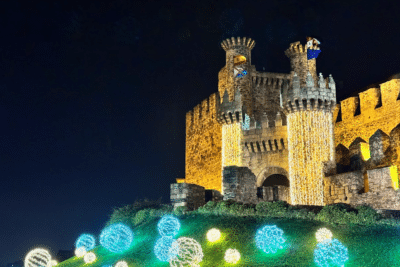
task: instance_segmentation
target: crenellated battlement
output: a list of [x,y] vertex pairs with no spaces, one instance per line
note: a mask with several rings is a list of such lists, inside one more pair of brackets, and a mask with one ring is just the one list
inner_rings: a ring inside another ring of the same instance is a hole
[[217,118],[216,116],[217,121],[221,124],[229,124],[237,122],[241,122],[244,120],[243,117],[244,115],[243,110],[244,108],[242,104],[242,96],[239,89],[238,88],[235,92],[233,101],[229,101],[229,96],[227,91],[225,91],[222,101],[219,105],[217,103]]
[[[373,119],[380,116],[381,110],[388,109],[392,109],[400,105],[400,79],[393,79],[384,83],[380,84],[380,88],[371,88],[363,92],[359,93],[359,96],[350,97],[341,101],[339,106],[342,118],[342,121],[350,121],[359,116],[362,117],[368,117],[369,119]],[[360,110],[359,114],[356,114],[356,110]]]
[[238,46],[245,46],[251,50],[255,45],[255,41],[250,38],[242,37],[244,38],[238,37],[232,37],[229,39],[225,39],[227,40],[222,41],[221,46],[225,51],[236,48]]
[[269,128],[258,131],[250,131],[244,132],[244,137],[242,143],[242,147],[248,150],[249,154],[256,153],[272,153],[284,150],[286,150],[288,146],[287,143],[287,126],[278,126],[272,132]]
[[201,103],[195,106],[194,109],[186,113],[186,124],[187,130],[190,129],[195,129],[201,125],[205,123],[207,123],[213,120],[215,120],[218,103],[220,102],[218,93],[212,93],[209,98],[204,99]]

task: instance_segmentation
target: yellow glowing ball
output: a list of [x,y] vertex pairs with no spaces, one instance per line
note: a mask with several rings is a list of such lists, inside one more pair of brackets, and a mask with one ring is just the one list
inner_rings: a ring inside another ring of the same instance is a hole
[[240,259],[240,254],[238,250],[234,249],[229,249],[225,251],[225,256],[224,258],[227,263],[231,263],[233,264],[237,263]]
[[84,256],[84,254],[85,256],[87,252],[85,248],[85,246],[84,248],[83,246],[78,248],[75,250],[75,254],[77,258],[78,257],[79,258]]
[[26,267],[36,267],[43,266],[43,264],[47,266],[47,264],[51,261],[51,257],[50,253],[46,250],[41,248],[36,248],[29,252],[25,258],[24,265]]
[[51,260],[47,265],[47,267],[52,267],[57,265],[59,263],[55,260]]
[[317,242],[321,243],[322,242],[333,239],[332,238],[332,232],[326,228],[321,228],[316,232],[316,236]]
[[210,229],[207,233],[207,239],[211,242],[215,242],[219,240],[221,236],[221,232],[218,229],[214,228],[212,229]]
[[92,252],[87,253],[84,257],[85,264],[86,263],[93,263],[96,259],[96,255]]
[[128,265],[126,261],[120,261],[116,263],[115,267],[128,267]]

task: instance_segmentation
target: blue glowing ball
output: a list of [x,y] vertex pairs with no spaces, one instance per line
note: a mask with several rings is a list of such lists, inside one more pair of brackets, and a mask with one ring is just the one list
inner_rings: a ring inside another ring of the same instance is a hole
[[95,238],[93,235],[87,234],[84,234],[80,235],[75,244],[75,247],[78,248],[83,246],[84,248],[85,246],[86,251],[90,251],[90,250],[94,249],[95,245]]
[[119,253],[123,252],[129,248],[133,240],[133,232],[129,227],[124,224],[120,223],[116,223],[109,226],[102,230],[100,237],[100,244],[105,248],[110,251],[115,253]]
[[267,225],[257,231],[255,239],[257,247],[262,250],[266,253],[276,253],[278,249],[282,249],[283,248],[283,244],[286,240],[283,236],[283,230],[282,230],[275,225],[271,226],[272,225]]
[[161,236],[168,236],[172,237],[176,235],[179,231],[180,227],[180,224],[178,219],[171,215],[164,215],[160,220],[158,223],[158,231]]
[[171,258],[175,257],[178,253],[179,251],[179,247],[177,246],[172,246],[172,243],[176,240],[172,238],[174,237],[167,236],[163,236],[157,240],[155,245],[154,248],[154,252],[157,258],[161,261],[165,262],[169,262]]
[[347,248],[340,243],[336,238],[332,240],[327,240],[323,242],[317,244],[317,248],[314,251],[314,260],[317,265],[321,267],[338,266],[342,267],[348,259],[348,252]]

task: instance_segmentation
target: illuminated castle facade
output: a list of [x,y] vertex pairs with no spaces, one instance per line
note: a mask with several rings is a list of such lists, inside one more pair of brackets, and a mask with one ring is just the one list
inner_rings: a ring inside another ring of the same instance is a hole
[[376,88],[372,88],[336,104],[336,85],[331,75],[325,79],[316,69],[316,56],[309,56],[316,50],[299,43],[292,43],[285,53],[291,64],[291,73],[273,73],[257,71],[251,63],[251,51],[256,43],[249,38],[231,38],[222,42],[221,46],[226,52],[226,64],[219,72],[218,92],[203,101],[186,115],[186,177],[171,185],[171,200],[175,206],[183,205],[193,208],[203,205],[207,200],[232,199],[245,203],[257,203],[261,201],[284,200],[291,204],[308,205],[323,205],[340,202],[356,205],[367,204],[377,209],[400,209],[400,192],[398,186],[400,159],[400,75],[394,76]]

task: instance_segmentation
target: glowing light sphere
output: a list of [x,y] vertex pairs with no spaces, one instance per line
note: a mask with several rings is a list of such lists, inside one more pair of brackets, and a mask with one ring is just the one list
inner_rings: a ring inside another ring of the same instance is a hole
[[328,240],[324,242],[317,244],[317,248],[314,251],[314,261],[318,266],[322,267],[339,266],[344,267],[345,262],[349,259],[348,256],[348,252],[347,248],[340,243],[336,238],[332,240]]
[[157,240],[154,248],[154,252],[156,256],[160,261],[169,262],[170,259],[178,254],[179,248],[178,246],[172,246],[172,245],[175,240],[173,237],[167,236],[163,236]]
[[180,226],[179,220],[175,217],[171,215],[164,215],[160,220],[157,225],[159,234],[162,236],[169,236],[173,237],[174,236],[179,232]]
[[27,267],[34,267],[47,266],[51,261],[51,257],[50,253],[46,250],[41,248],[37,248],[32,250],[26,255],[24,262],[24,266]]
[[257,231],[255,239],[257,247],[262,250],[266,253],[276,253],[278,249],[282,249],[283,248],[283,244],[286,240],[283,236],[283,230],[282,230],[275,225],[271,226],[272,225],[267,225]]
[[128,267],[128,263],[125,261],[118,261],[115,266],[116,267]]
[[84,248],[85,246],[86,251],[90,251],[91,250],[95,247],[96,243],[95,238],[93,235],[87,234],[84,234],[80,235],[75,244],[75,247],[78,248],[83,246]]
[[126,225],[122,223],[116,223],[109,226],[102,230],[100,237],[100,243],[103,247],[112,252],[116,253],[120,253],[126,251],[130,246],[133,240],[133,233],[131,229]]
[[215,228],[210,229],[207,233],[207,237],[208,241],[213,242],[215,242],[219,240],[221,236],[221,232],[217,229]]
[[201,245],[195,240],[191,238],[181,237],[174,241],[172,245],[172,249],[177,249],[178,246],[178,253],[175,257],[171,258],[169,262],[171,267],[192,266],[200,266],[198,265],[202,260],[204,256]]
[[321,243],[322,242],[327,241],[332,239],[332,233],[329,229],[325,228],[321,228],[316,232],[316,236],[317,242]]
[[47,265],[47,267],[52,267],[57,265],[59,263],[55,260],[51,260]]
[[235,264],[236,263],[240,260],[240,254],[238,250],[234,249],[230,249],[226,250],[224,258],[227,263]]
[[82,246],[82,247],[77,248],[75,251],[75,253],[76,257],[77,257],[79,258],[84,256],[87,252],[85,248],[85,247]]
[[86,263],[93,263],[96,259],[96,255],[92,252],[87,253],[84,257],[85,264]]

